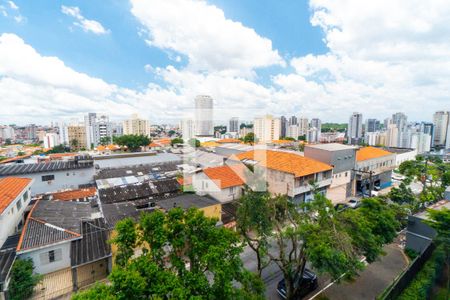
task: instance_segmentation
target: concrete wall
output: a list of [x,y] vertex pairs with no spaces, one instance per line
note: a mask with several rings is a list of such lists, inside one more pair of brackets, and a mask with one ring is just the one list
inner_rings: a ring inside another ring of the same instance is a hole
[[[15,234],[18,230],[18,226],[21,221],[23,221],[23,214],[31,199],[30,185],[25,189],[17,196],[15,200],[10,203],[4,210],[0,217],[0,248],[6,240],[8,236]],[[21,202],[20,208],[19,210],[16,203]]]
[[219,188],[220,182],[215,182],[211,180],[207,175],[202,172],[194,175],[193,178],[193,185],[194,189],[198,195],[208,195],[222,203],[227,203],[239,199],[242,195],[242,186],[238,186],[221,189]]
[[[40,194],[50,192],[52,192],[64,189],[76,189],[79,185],[83,184],[87,184],[93,181],[93,177],[95,173],[94,167],[89,168],[79,169],[72,170],[60,171],[53,171],[42,173],[36,173],[20,175],[20,177],[28,178],[32,178],[34,181],[31,190],[32,195]],[[42,177],[47,175],[53,175],[55,176],[54,180],[48,181],[42,181]]]
[[313,147],[305,147],[305,157],[311,158],[328,164],[333,166],[333,172],[336,173],[352,170],[355,166],[356,158],[356,149],[347,149],[331,151]]
[[[33,250],[23,253],[18,253],[19,259],[25,259],[32,258],[35,268],[33,272],[41,274],[45,274],[57,271],[71,266],[70,251],[70,246],[71,242],[68,241],[63,243]],[[48,262],[48,251],[55,250],[55,262]]]
[[397,167],[403,162],[405,161],[414,160],[417,155],[417,150],[413,150],[408,152],[402,153],[397,153],[396,156],[396,161],[395,163]]

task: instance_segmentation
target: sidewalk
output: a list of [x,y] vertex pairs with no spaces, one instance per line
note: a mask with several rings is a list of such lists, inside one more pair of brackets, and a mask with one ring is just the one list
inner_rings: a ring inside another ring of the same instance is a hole
[[351,300],[374,299],[388,287],[392,282],[407,266],[408,262],[402,251],[399,247],[397,243],[393,243],[386,246],[383,248],[387,255],[380,257],[380,260],[368,265],[359,276],[352,282],[342,282],[338,284],[334,284],[324,291],[322,294],[332,300]]

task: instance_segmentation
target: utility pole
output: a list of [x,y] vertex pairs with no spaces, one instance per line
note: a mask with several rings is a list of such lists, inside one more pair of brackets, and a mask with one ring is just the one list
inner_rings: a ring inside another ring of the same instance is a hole
[[[362,173],[369,174],[369,197],[371,197],[374,183],[373,182],[373,175],[374,171],[369,171],[359,170],[353,169],[353,171]],[[363,196],[364,198],[364,194],[363,192]]]

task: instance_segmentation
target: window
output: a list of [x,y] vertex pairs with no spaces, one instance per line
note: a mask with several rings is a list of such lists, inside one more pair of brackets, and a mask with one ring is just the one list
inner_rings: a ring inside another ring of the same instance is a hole
[[55,176],[53,175],[45,175],[41,177],[42,179],[42,181],[49,181],[54,180]]
[[28,199],[29,194],[28,191],[25,191],[24,195],[23,196],[23,200],[25,203]]
[[17,210],[20,210],[22,206],[22,202],[19,200],[18,199],[16,206],[17,204]]
[[48,254],[49,262],[54,262],[55,260],[55,251],[53,250],[49,251]]

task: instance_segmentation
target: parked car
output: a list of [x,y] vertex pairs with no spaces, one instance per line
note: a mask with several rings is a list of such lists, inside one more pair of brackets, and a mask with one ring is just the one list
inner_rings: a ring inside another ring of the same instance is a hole
[[345,203],[337,203],[334,207],[337,212],[340,212],[345,210],[349,208],[349,205]]
[[350,199],[348,202],[348,206],[352,208],[356,208],[360,206],[361,205],[361,201],[357,199]]
[[[298,294],[294,296],[296,299],[300,299],[318,287],[317,277],[315,273],[308,269],[305,269],[301,280],[297,280],[295,284],[300,287],[298,290]],[[286,299],[287,297],[285,279],[283,279],[278,283],[277,287],[277,291],[279,295],[282,299]]]
[[381,187],[376,185],[374,187],[375,192],[376,191],[380,191],[381,189]]

